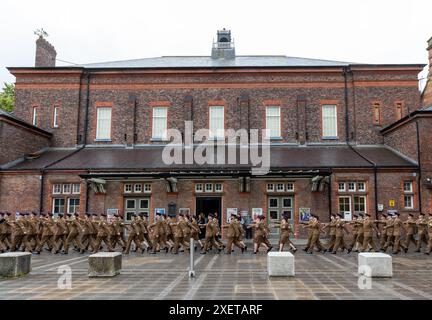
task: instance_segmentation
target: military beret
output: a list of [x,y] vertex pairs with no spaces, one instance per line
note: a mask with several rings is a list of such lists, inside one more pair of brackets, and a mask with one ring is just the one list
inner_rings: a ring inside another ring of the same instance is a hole
[[106,217],[107,215],[108,214],[102,213],[101,216]]
[[148,213],[143,213],[144,218],[145,217],[148,217]]
[[79,213],[74,213],[74,216],[79,217]]
[[58,213],[59,218],[60,217],[63,217],[65,215],[62,213]]
[[394,214],[398,216],[400,216],[400,213],[396,212]]
[[383,213],[381,213],[381,216],[386,217],[387,217],[387,214]]
[[411,213],[407,214],[411,217],[414,217],[414,214]]
[[369,217],[371,217],[371,214],[369,213],[364,214]]
[[84,214],[89,217],[93,214],[90,213],[86,213]]
[[358,214],[352,214],[354,215],[352,216],[357,218],[358,216]]
[[421,216],[425,216],[425,213],[422,212],[421,211],[419,215]]
[[213,218],[213,214],[208,214],[208,218],[209,217]]
[[51,212],[47,214],[48,216],[52,217],[53,216],[53,212],[52,214]]
[[181,217],[184,217],[184,214],[183,213],[179,213],[180,218]]
[[119,217],[119,215],[118,214],[114,214],[114,217]]
[[66,215],[70,217],[71,216],[74,214],[70,213],[66,213]]
[[0,219],[0,224],[4,223],[6,220],[4,219]]
[[343,218],[343,215],[341,214],[337,214],[337,216],[340,216],[338,217]]
[[134,213],[131,214],[132,217],[136,217],[137,215]]
[[361,217],[364,217],[364,214],[363,213],[359,213],[360,218]]
[[92,213],[91,216],[98,216],[98,214],[94,213]]

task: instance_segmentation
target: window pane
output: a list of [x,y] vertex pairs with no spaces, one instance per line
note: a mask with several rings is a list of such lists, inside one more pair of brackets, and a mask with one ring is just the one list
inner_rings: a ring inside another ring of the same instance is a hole
[[149,200],[147,199],[141,199],[140,202],[140,209],[148,209],[149,207]]
[[350,199],[349,197],[339,197],[339,212],[343,213],[344,212],[351,212]]
[[162,139],[166,139],[167,135],[167,110],[169,110],[165,107],[156,107],[154,108],[153,109],[153,119],[152,136],[153,138]]
[[126,203],[126,208],[129,209],[134,209],[135,207],[135,200],[127,200]]
[[224,135],[224,107],[222,106],[213,106],[209,107],[209,131],[210,137],[214,138],[215,137],[222,138]]
[[277,107],[274,106],[270,107],[266,107],[266,127],[269,131],[270,137],[279,137],[281,136],[280,127],[280,107]]
[[355,196],[354,199],[354,211],[358,213],[365,213],[366,211],[366,197],[361,197]]
[[335,105],[323,105],[322,108],[322,114],[323,132],[323,136],[326,137],[337,137],[337,109]]
[[284,198],[283,201],[283,207],[286,208],[291,208],[292,206],[292,199],[290,198]]
[[68,202],[68,213],[75,213],[79,211],[79,207],[80,201],[79,199],[69,199]]
[[274,220],[278,220],[279,219],[279,215],[277,210],[271,210],[270,213],[270,219]]
[[276,198],[270,198],[269,203],[269,207],[274,208],[278,207],[278,199]]
[[96,139],[110,139],[111,137],[111,108],[109,107],[104,107],[102,108],[98,108],[97,111],[97,126]]
[[273,191],[274,189],[274,184],[267,184],[267,191]]
[[54,108],[53,123],[53,127],[58,127],[58,107],[56,107]]
[[294,184],[292,183],[287,183],[287,191],[293,191],[294,189]]
[[58,213],[64,213],[65,200],[61,198],[57,198],[53,199],[53,213],[57,214]]

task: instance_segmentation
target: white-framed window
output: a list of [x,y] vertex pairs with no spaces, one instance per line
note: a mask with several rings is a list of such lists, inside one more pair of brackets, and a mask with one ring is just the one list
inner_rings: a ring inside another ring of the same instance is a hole
[[215,192],[221,192],[223,191],[223,187],[222,183],[215,183],[214,190],[215,188]]
[[61,194],[62,186],[61,184],[54,184],[53,187],[53,194]]
[[357,187],[359,192],[365,192],[366,190],[366,186],[365,182],[358,182]]
[[96,135],[96,139],[99,140],[107,140],[111,139],[111,122],[112,108],[110,107],[98,107],[97,110],[97,118]]
[[80,194],[80,190],[81,186],[80,184],[73,184],[72,187],[72,193],[75,194]]
[[210,106],[209,109],[209,138],[216,139],[223,139],[224,137],[224,107],[222,106]]
[[339,200],[339,213],[344,214],[345,212],[350,213],[351,213],[351,197],[349,196],[340,196],[338,200]]
[[366,196],[354,196],[354,212],[357,213],[366,213],[367,211],[366,200]]
[[279,192],[283,192],[285,189],[285,185],[282,183],[277,183],[276,186],[276,191]]
[[338,185],[338,191],[341,192],[345,192],[346,190],[346,184],[343,182],[339,182]]
[[58,121],[59,111],[59,107],[54,107],[53,114],[53,126],[54,128],[58,128]]
[[414,207],[414,197],[413,195],[409,195],[405,194],[404,197],[404,208],[407,209],[413,209]]
[[34,108],[33,106],[32,113],[32,124],[35,126],[39,125],[38,124],[38,108],[36,105]]
[[267,191],[270,192],[274,192],[274,184],[272,183],[268,183],[267,186]]
[[63,198],[53,198],[53,205],[52,212],[55,214],[61,213],[65,213],[65,199]]
[[406,192],[413,192],[413,185],[412,181],[404,181],[403,186],[403,191]]
[[151,192],[151,184],[147,183],[145,184],[144,185],[144,192],[148,193]]
[[137,193],[141,193],[142,191],[142,185],[140,184],[135,184],[134,187],[134,192]]
[[294,183],[290,182],[289,181],[286,185],[286,190],[291,192],[294,191]]
[[195,192],[203,192],[203,184],[199,183],[195,184]]
[[337,129],[337,109],[336,105],[322,105],[322,127],[323,125],[322,132],[323,138],[335,138],[338,136]]
[[152,138],[155,139],[159,139],[163,140],[167,139],[167,122],[168,108],[166,107],[153,107],[152,122]]
[[70,194],[71,192],[71,184],[63,184],[63,194]]
[[67,208],[67,212],[70,213],[75,213],[79,212],[80,200],[79,198],[70,198],[68,199]]
[[209,183],[206,183],[205,186],[205,192],[212,192],[213,190],[213,184]]
[[132,184],[125,184],[124,187],[124,192],[127,193],[131,193],[132,191]]
[[269,132],[269,138],[280,138],[281,136],[281,120],[280,107],[278,106],[267,106],[266,109],[266,128]]
[[348,185],[348,191],[349,191],[351,192],[356,191],[356,183],[354,182],[349,182]]

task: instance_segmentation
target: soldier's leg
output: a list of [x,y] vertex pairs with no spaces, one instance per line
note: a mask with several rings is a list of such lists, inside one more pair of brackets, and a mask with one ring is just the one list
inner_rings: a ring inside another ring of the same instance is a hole
[[129,254],[132,241],[133,241],[133,236],[131,235],[129,235],[127,240],[126,247],[124,252],[125,254]]
[[380,239],[380,250],[384,250],[385,245],[387,240],[387,238],[385,234],[381,234]]
[[337,251],[339,248],[341,244],[341,237],[336,237],[333,247],[332,253],[337,253]]
[[227,254],[231,254],[232,250],[232,247],[234,239],[233,237],[228,237],[228,239],[226,247],[226,252]]
[[178,250],[180,245],[180,241],[179,237],[174,237],[174,243],[172,251],[173,254],[178,254]]
[[335,245],[336,236],[332,235],[331,237],[330,235],[330,239],[329,242],[327,246],[327,250],[329,251],[333,251],[334,243]]

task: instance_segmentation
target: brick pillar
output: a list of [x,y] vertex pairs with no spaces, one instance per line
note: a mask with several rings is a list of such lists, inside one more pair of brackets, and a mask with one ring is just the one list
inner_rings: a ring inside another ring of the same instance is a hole
[[133,146],[133,143],[134,145],[136,140],[135,138],[136,128],[135,130],[136,124],[136,96],[133,94],[129,94],[128,100],[127,103],[127,113],[124,118],[127,120],[124,127],[125,129],[125,143],[129,146]]
[[306,97],[302,95],[297,97],[297,134],[296,134],[298,142],[303,145],[307,141],[306,122]]
[[239,129],[246,129],[249,133],[250,127],[250,119],[249,96],[247,95],[241,95],[238,100],[239,104],[240,114],[240,118]]

